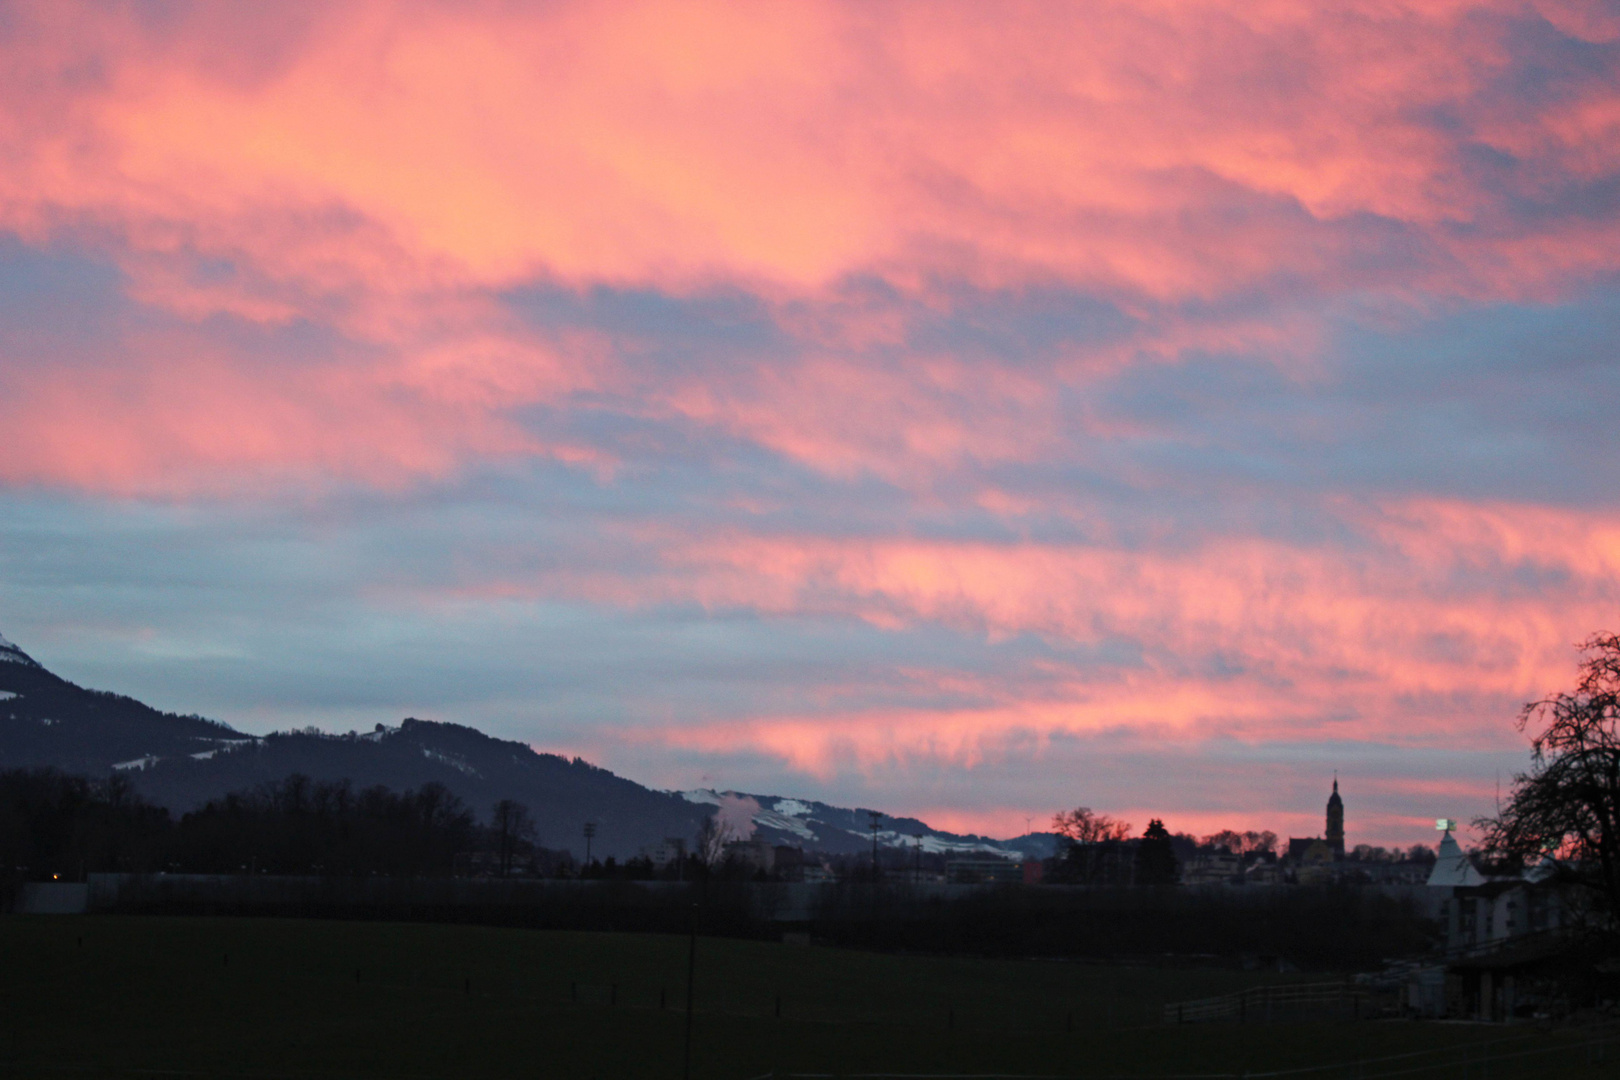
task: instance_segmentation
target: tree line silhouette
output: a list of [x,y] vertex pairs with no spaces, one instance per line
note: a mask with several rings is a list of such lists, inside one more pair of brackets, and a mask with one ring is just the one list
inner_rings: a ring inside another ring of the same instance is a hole
[[299,775],[219,798],[177,818],[140,798],[126,778],[116,775],[99,781],[45,769],[0,771],[0,865],[13,880],[76,880],[91,872],[153,872],[445,876],[455,873],[457,854],[496,844],[508,853],[528,841],[479,824],[473,811],[444,787],[433,782],[401,793],[382,787],[356,789],[347,782],[322,782]]

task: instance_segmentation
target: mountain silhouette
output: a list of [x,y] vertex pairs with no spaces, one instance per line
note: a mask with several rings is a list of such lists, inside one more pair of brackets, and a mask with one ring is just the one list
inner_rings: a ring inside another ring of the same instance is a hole
[[[120,772],[149,800],[179,814],[230,792],[241,791],[297,773],[316,779],[404,790],[435,782],[445,785],[484,819],[497,799],[512,798],[529,806],[542,846],[584,854],[584,824],[594,822],[593,856],[627,858],[669,836],[690,841],[723,798],[753,800],[754,838],[830,853],[854,853],[871,848],[870,811],[780,796],[698,790],[681,793],[651,789],[580,759],[538,752],[526,743],[495,738],[468,726],[412,718],[365,733],[329,734],[312,728],[253,737],[209,718],[164,713],[125,696],[81,688],[49,672],[15,645],[0,636],[0,768],[47,767],[94,777]],[[943,832],[915,819],[882,817],[877,837],[881,846],[910,848],[920,838],[924,850],[1047,855],[1053,846],[1050,834],[1034,834],[1007,842]]]
[[183,758],[251,740],[226,725],[197,716],[182,716],[159,711],[133,699],[116,694],[84,689],[54,675],[0,635],[0,765],[7,767],[52,767],[72,773],[100,776],[117,766],[150,758]]

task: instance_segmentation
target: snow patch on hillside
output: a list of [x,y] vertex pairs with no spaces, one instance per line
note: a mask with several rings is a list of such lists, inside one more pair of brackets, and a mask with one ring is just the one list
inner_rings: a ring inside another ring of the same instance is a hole
[[261,745],[266,741],[260,737],[226,738],[194,737],[194,741],[200,741],[213,746],[209,750],[191,753],[190,757],[200,760],[207,760],[220,752],[230,753],[244,746]]
[[156,755],[147,755],[140,758],[112,765],[113,769],[119,771],[143,771],[150,766],[156,764],[161,758]]
[[[869,828],[851,828],[846,819],[853,817],[864,821],[865,811],[844,810],[789,797],[745,796],[735,792],[718,792],[712,789],[694,789],[677,793],[689,803],[724,807],[744,798],[757,802],[758,808],[752,812],[752,825],[785,834],[806,847],[813,847],[837,837],[855,838],[864,845],[871,842],[872,834]],[[990,855],[1021,861],[1024,854],[1010,842],[942,834],[925,826],[921,841],[922,849],[930,854],[963,855],[973,854]],[[877,840],[881,846],[893,849],[914,849],[918,842],[917,835],[891,828],[878,831]]]
[[[979,840],[951,839],[926,833],[921,836],[920,845],[923,851],[932,854],[956,854],[975,853],[990,854],[1021,861],[1022,853],[994,841]],[[877,836],[879,845],[898,848],[915,848],[919,843],[918,837],[888,830],[879,830]]]
[[808,812],[810,808],[793,800],[779,800],[768,810],[762,810],[754,815],[753,819],[756,826],[772,828],[795,835],[803,840],[814,840],[816,835],[814,830],[791,812],[783,812],[781,808],[785,803],[801,808],[800,812]]
[[482,775],[472,766],[463,760],[423,747],[422,751],[425,757],[446,764],[471,777],[482,779]]
[[[686,801],[697,805],[714,806],[736,836],[752,835],[756,828],[765,827],[788,833],[802,840],[815,840],[816,832],[794,814],[809,813],[813,808],[807,804],[791,799],[775,799],[769,808],[763,807],[755,797],[733,792],[718,792],[711,789],[695,789],[677,793]],[[745,828],[736,816],[741,812],[746,812],[748,824]]]
[[0,691],[0,701],[11,700],[21,696],[16,693],[7,691]]

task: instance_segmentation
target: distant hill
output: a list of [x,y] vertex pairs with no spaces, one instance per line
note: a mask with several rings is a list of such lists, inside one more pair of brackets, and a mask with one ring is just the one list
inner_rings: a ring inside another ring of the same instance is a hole
[[[95,777],[121,771],[152,801],[181,813],[218,796],[298,773],[322,780],[348,780],[358,787],[383,785],[400,791],[436,781],[453,791],[484,818],[496,800],[512,797],[531,808],[543,846],[583,853],[582,828],[587,821],[597,824],[592,853],[624,859],[668,836],[690,840],[723,799],[749,808],[759,839],[833,853],[854,853],[870,848],[869,811],[786,797],[700,790],[681,793],[653,790],[579,759],[537,752],[525,743],[494,738],[467,726],[413,719],[364,734],[330,735],[311,729],[255,737],[203,717],[166,714],[126,697],[81,688],[50,673],[17,647],[0,636],[0,768],[47,766]],[[921,835],[924,851],[988,851],[1006,855],[1051,854],[1052,835],[1034,834],[1009,841],[945,833],[914,819],[883,816],[877,837],[881,846],[910,848]]]
[[626,858],[668,836],[693,837],[709,811],[674,794],[653,790],[581,760],[540,753],[523,743],[493,738],[470,727],[407,718],[401,725],[358,735],[330,735],[311,730],[277,733],[208,756],[161,759],[131,773],[139,789],[155,802],[177,809],[190,808],[224,792],[240,790],[298,773],[322,780],[348,780],[360,787],[381,785],[400,791],[437,781],[456,793],[484,820],[497,800],[510,797],[529,806],[543,846],[583,853],[583,825],[597,823],[593,854]]

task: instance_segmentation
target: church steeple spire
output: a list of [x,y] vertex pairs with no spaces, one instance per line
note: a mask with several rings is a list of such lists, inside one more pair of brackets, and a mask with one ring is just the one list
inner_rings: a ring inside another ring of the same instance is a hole
[[1335,770],[1332,791],[1326,807],[1326,842],[1333,849],[1336,859],[1342,860],[1345,854],[1344,831],[1344,812],[1342,799],[1339,793],[1337,779]]

